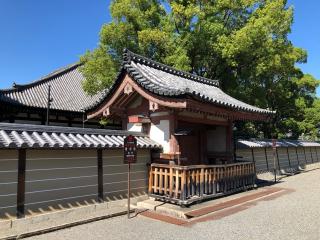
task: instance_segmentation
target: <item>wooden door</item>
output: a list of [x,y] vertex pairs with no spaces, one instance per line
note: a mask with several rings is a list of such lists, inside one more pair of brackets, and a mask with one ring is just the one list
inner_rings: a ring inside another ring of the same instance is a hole
[[200,158],[199,140],[199,136],[198,131],[195,133],[192,134],[194,135],[187,136],[183,136],[179,137],[179,142],[181,154],[181,161],[183,165],[194,165],[199,164],[201,163]]
[[200,147],[201,141],[201,129],[199,125],[198,126],[194,124],[185,122],[179,122],[179,128],[182,129],[186,129],[190,130],[190,134],[189,135],[181,136],[177,136],[179,144],[179,148],[181,153],[181,164],[186,165],[192,165],[201,164],[201,145]]

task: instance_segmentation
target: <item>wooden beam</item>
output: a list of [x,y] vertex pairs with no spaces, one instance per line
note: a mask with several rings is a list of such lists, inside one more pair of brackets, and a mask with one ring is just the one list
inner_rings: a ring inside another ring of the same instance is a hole
[[186,102],[186,108],[190,110],[197,111],[202,113],[206,113],[221,117],[226,119],[237,120],[252,120],[265,121],[271,118],[272,116],[268,114],[257,113],[255,112],[245,112],[240,110],[236,110],[231,108],[221,106],[217,106],[211,103],[209,103],[197,101],[193,99],[187,99]]
[[136,115],[131,115],[133,116],[128,116],[128,123],[150,123],[151,121],[149,117],[140,116]]
[[124,78],[122,82],[115,92],[108,98],[103,102],[100,105],[95,111],[91,112],[88,113],[88,119],[94,118],[102,115],[102,114],[106,108],[112,106],[121,95],[122,94],[125,87],[128,83],[132,86],[133,90],[139,94],[143,97],[159,105],[174,108],[186,108],[186,103],[184,99],[175,98],[171,98],[159,96],[148,91],[142,88],[127,74]]
[[[207,119],[195,118],[196,117],[181,116],[177,115],[177,120],[187,122],[200,124],[215,125],[224,126],[228,126],[228,121],[220,121]],[[152,120],[156,118],[157,117],[153,117]]]
[[98,149],[97,152],[97,157],[98,175],[98,200],[99,202],[103,202],[104,201],[103,186],[103,154],[102,149]]
[[17,218],[23,218],[25,215],[25,185],[26,165],[26,150],[24,149],[19,149],[18,152],[18,177],[17,196]]

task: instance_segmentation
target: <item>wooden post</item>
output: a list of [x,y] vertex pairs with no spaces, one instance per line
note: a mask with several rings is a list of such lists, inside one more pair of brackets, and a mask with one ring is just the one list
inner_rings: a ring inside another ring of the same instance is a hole
[[181,191],[180,198],[182,201],[186,200],[186,170],[184,170],[186,169],[182,170],[181,175]]
[[307,165],[307,161],[306,154],[305,147],[303,147],[304,152],[305,162]]
[[315,147],[315,150],[318,163],[319,161],[317,149],[317,147]]
[[267,154],[266,147],[264,149],[265,154],[265,158],[267,167],[267,171],[269,171],[269,167]]
[[272,139],[272,143],[273,157],[273,163],[274,179],[275,184],[276,182],[276,150],[277,152],[276,147],[276,139]]
[[131,189],[131,175],[130,177],[131,165],[130,167],[131,163],[129,161],[128,164],[128,191],[127,196],[128,194],[127,205],[127,218],[130,219],[130,205]]
[[149,169],[149,182],[148,193],[150,194],[154,192],[153,189],[153,183],[154,179],[153,170],[154,172],[152,165],[151,165]]
[[164,169],[160,168],[159,171],[159,187],[158,185],[159,189],[159,194],[162,195],[163,191],[163,171],[162,170]]
[[164,173],[164,194],[167,195],[168,193],[168,170],[169,169],[165,168]]
[[293,169],[292,168],[289,154],[289,150],[288,149],[290,148],[287,147],[286,151],[287,149],[287,153],[288,161],[291,173],[293,173]]
[[256,176],[256,164],[254,154],[254,150],[255,149],[251,148],[252,160],[254,164],[254,173]]
[[103,202],[104,198],[103,189],[103,154],[102,149],[98,149],[97,152],[97,157],[98,175],[98,200],[99,202]]
[[298,166],[300,166],[299,156],[297,151],[297,147],[295,148],[297,160],[298,162]]
[[26,151],[25,149],[21,149],[19,150],[18,151],[18,177],[17,196],[17,218],[23,218],[25,215],[25,185],[26,165]]
[[204,168],[201,168],[200,173],[200,194],[199,194],[202,199],[204,192]]
[[180,180],[179,173],[179,169],[175,169],[176,173],[175,175],[176,175],[175,190],[175,197],[177,200],[179,192]]
[[232,140],[233,136],[232,135],[233,131],[232,126],[233,125],[232,120],[228,120],[228,124],[226,128],[226,152],[231,153],[232,147]]
[[276,153],[278,166],[279,172],[280,170],[280,165],[278,152],[278,148],[276,148]]
[[312,148],[310,146],[310,151],[312,163],[314,163],[312,151]]
[[213,169],[213,173],[212,180],[213,184],[212,193],[215,194],[217,193],[217,182],[218,176],[217,178],[218,170],[215,166]]
[[[173,178],[174,180],[173,173],[173,168],[174,167],[170,166],[169,179],[169,196],[172,197],[173,195],[173,187],[174,185],[173,180],[174,182]],[[154,174],[155,178],[154,182],[155,182],[157,178],[156,177]],[[155,189],[154,190],[155,192]]]

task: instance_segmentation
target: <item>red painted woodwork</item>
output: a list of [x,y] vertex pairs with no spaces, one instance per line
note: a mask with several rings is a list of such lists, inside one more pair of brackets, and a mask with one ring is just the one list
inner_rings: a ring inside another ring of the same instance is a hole
[[[168,98],[159,96],[146,91],[146,90],[142,88],[134,81],[132,79],[128,74],[126,74],[122,82],[115,92],[102,103],[101,104],[96,110],[87,114],[88,119],[94,118],[100,116],[101,116],[105,109],[114,104],[118,98],[124,95],[124,88],[129,84],[132,86],[133,92],[135,91],[143,97],[154,103],[159,104],[157,105],[162,106],[174,108],[186,108],[186,103],[185,99]],[[134,94],[132,93],[127,96]]]
[[135,115],[133,116],[129,116],[128,118],[128,122],[131,123],[148,123],[152,122],[150,120],[150,118],[141,116],[137,116]]
[[186,129],[191,130],[191,135],[183,136],[177,136],[177,138],[181,155],[180,157],[182,166],[183,165],[194,165],[201,164],[203,159],[202,155],[204,151],[205,146],[202,145],[201,137],[201,133],[202,129],[206,126],[202,125],[198,125],[186,122],[179,121],[178,124],[178,128],[181,129]]
[[124,104],[128,104],[128,99],[134,95],[138,94],[149,101],[149,111],[155,111],[161,107],[167,107],[171,109],[187,109],[195,112],[199,112],[209,114],[216,116],[222,117],[226,119],[237,120],[259,120],[264,121],[271,117],[266,114],[242,112],[243,111],[236,111],[233,109],[225,107],[219,107],[209,103],[204,102],[186,98],[182,99],[160,96],[154,94],[147,91],[139,86],[130,76],[126,75],[121,83],[118,88],[113,95],[108,98],[102,103],[98,109],[88,114],[88,119],[100,116],[104,113],[107,108],[113,105],[119,104],[119,106],[127,106]]

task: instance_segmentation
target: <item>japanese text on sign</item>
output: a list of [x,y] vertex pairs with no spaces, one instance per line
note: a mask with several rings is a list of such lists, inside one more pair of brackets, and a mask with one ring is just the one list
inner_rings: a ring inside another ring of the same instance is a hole
[[131,135],[130,135],[124,139],[124,163],[126,164],[130,163],[134,163],[136,162],[137,148],[137,141],[135,137]]

